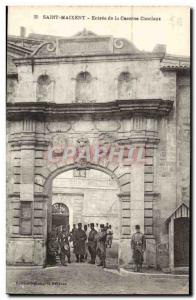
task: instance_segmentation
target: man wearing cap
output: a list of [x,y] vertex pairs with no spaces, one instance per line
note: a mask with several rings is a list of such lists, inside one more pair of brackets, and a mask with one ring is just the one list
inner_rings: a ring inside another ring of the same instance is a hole
[[104,269],[106,266],[105,260],[106,258],[106,240],[107,234],[104,224],[101,224],[100,227],[100,231],[97,235],[97,254],[100,259],[100,264],[97,266],[102,266]]
[[137,272],[141,271],[142,267],[143,259],[143,255],[146,248],[146,243],[144,233],[143,235],[140,231],[140,225],[135,225],[136,233],[134,233],[131,239],[131,247],[133,251],[133,259],[135,266],[135,267],[134,271]]
[[58,240],[60,248],[60,260],[62,265],[65,266],[66,266],[65,260],[65,256],[67,256],[68,260],[68,263],[71,263],[70,258],[70,250],[69,239],[70,235],[69,230],[69,225],[65,226],[65,224],[62,228],[62,230],[59,234],[58,236]]
[[85,231],[82,228],[82,224],[80,223],[78,223],[78,229],[76,229],[75,234],[75,252],[74,250],[76,257],[76,262],[84,262],[85,248],[85,242],[87,238]]
[[88,236],[88,248],[91,258],[90,262],[88,263],[92,264],[95,264],[96,254],[97,241],[96,236],[97,238],[97,232],[94,227],[94,223],[91,223],[90,225],[91,229]]

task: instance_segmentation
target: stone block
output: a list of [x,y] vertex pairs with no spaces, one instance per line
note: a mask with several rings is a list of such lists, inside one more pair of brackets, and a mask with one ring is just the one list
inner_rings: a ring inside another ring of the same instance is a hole
[[124,227],[123,225],[122,227],[122,235],[130,235],[131,231],[130,230],[130,226]]
[[144,229],[145,234],[148,235],[152,235],[153,234],[153,230],[152,226],[145,226]]
[[12,213],[13,217],[20,217],[20,209],[13,209]]
[[122,220],[122,226],[130,226],[130,217],[124,217],[123,215]]
[[7,254],[7,264],[10,265],[19,265],[17,264],[24,265],[38,265],[43,266],[44,264],[44,253],[45,249],[44,242],[43,240],[34,239],[30,237],[26,237],[24,238],[20,238],[8,241]]
[[130,202],[121,202],[122,208],[123,209],[130,209]]
[[43,208],[43,203],[41,202],[35,201],[34,204],[34,209],[42,210]]
[[153,174],[145,174],[144,177],[144,182],[147,183],[153,182],[154,178]]
[[145,157],[153,157],[154,155],[154,148],[146,148],[145,151]]
[[20,224],[20,218],[18,217],[13,217],[12,225],[15,226],[19,226]]
[[23,201],[33,201],[34,199],[34,184],[21,183],[20,186],[20,200]]
[[130,209],[123,209],[122,212],[122,218],[125,217],[129,217],[130,219]]
[[151,183],[144,183],[144,190],[148,192],[153,191],[153,184]]
[[148,166],[151,165],[149,166],[153,165],[153,158],[152,157],[148,157],[146,158],[145,159],[145,166]]
[[40,210],[34,209],[34,217],[36,218],[40,218],[44,217],[43,210]]
[[39,185],[35,184],[34,188],[34,192],[37,193],[42,193],[43,191],[43,187]]
[[38,151],[38,149],[35,153],[35,158],[38,159],[43,159],[43,153],[45,152],[41,151]]
[[149,210],[145,209],[144,212],[144,217],[152,217],[153,215],[153,210],[151,209],[147,209]]
[[33,229],[33,233],[36,235],[42,235],[43,233],[43,227],[41,226],[34,226]]
[[146,239],[146,249],[144,257],[145,262],[148,267],[156,267],[156,243],[154,239]]
[[13,202],[11,202],[11,207],[14,211],[16,209],[20,209],[20,201],[15,202],[17,201]]
[[144,204],[144,209],[152,209],[152,201],[145,201]]
[[12,234],[20,234],[20,230],[19,226],[15,225],[13,225],[12,228]]
[[121,239],[120,243],[119,252],[119,262],[120,266],[127,265],[132,259],[132,253],[130,243],[130,238],[126,239]]
[[130,173],[126,174],[125,174],[119,178],[120,184],[123,185],[129,183],[130,183],[130,178],[131,180],[130,175]]
[[130,183],[127,184],[122,186],[121,187],[121,191],[124,192],[130,192]]
[[[43,226],[43,219],[41,218],[34,218],[33,224],[37,226],[38,225],[39,226]],[[34,232],[35,232],[35,231],[34,230]]]
[[144,220],[144,226],[152,226],[153,224],[153,219],[149,217],[150,218],[145,217]]
[[145,165],[145,169],[144,170],[145,174],[153,174],[153,166],[149,166]]

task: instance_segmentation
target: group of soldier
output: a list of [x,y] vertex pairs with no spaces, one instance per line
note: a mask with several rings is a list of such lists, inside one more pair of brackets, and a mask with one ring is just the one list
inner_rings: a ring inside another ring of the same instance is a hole
[[[78,223],[78,229],[74,223],[73,228],[70,232],[69,225],[62,227],[62,231],[60,231],[57,235],[53,234],[49,235],[48,246],[48,260],[49,264],[56,264],[56,257],[60,252],[60,260],[62,265],[66,266],[65,257],[70,264],[71,262],[70,242],[73,242],[74,253],[76,258],[76,263],[81,263],[87,260],[88,255],[90,254],[90,264],[95,264],[96,258],[98,256],[100,261],[98,266],[106,267],[106,246],[111,248],[113,235],[112,227],[108,223],[105,225],[100,223],[100,228],[97,223],[95,229],[94,223],[84,225],[84,229],[82,229],[82,223]],[[136,231],[131,238],[131,245],[133,256],[134,265],[135,265],[134,271],[138,272],[142,270],[143,258],[144,252],[146,248],[146,243],[144,234],[140,232],[140,225],[135,226]]]
[[66,256],[68,263],[71,263],[71,258],[70,243],[73,242],[73,251],[75,255],[77,263],[81,263],[86,261],[89,254],[90,256],[89,264],[95,264],[96,259],[97,255],[99,258],[99,262],[98,266],[106,267],[106,261],[105,263],[106,255],[106,247],[110,247],[111,249],[113,236],[112,226],[107,223],[106,225],[102,224],[96,224],[96,228],[93,223],[86,225],[82,229],[82,223],[78,223],[78,227],[74,224],[71,232],[69,225],[65,226],[62,226],[62,229],[57,235],[55,231],[51,233],[48,240],[48,261],[50,265],[56,264],[56,259],[57,255],[60,255],[60,260],[62,265],[66,267]]

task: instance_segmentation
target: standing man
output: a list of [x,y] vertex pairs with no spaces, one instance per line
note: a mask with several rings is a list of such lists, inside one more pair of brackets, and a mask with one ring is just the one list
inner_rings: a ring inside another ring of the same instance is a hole
[[85,242],[85,254],[84,259],[87,260],[89,252],[88,251],[88,234],[89,234],[88,230],[88,226],[85,224],[84,226],[84,230],[87,237],[86,241]]
[[49,234],[48,241],[47,254],[47,258],[49,265],[56,265],[56,257],[58,254],[59,249],[59,245],[57,239],[53,234]]
[[135,266],[134,272],[138,272],[142,270],[143,256],[144,252],[146,248],[146,243],[144,233],[143,235],[140,231],[140,225],[135,225],[136,233],[134,233],[131,239],[131,247],[133,251],[133,258]]
[[65,266],[66,266],[65,260],[65,256],[67,256],[68,260],[68,263],[71,263],[70,258],[70,253],[69,238],[70,234],[69,231],[69,227],[64,225],[62,228],[62,230],[59,234],[58,236],[58,240],[60,248],[60,260],[62,265]]
[[91,258],[90,262],[88,263],[92,264],[95,264],[96,254],[97,241],[96,236],[97,238],[97,232],[94,227],[94,223],[92,223],[90,224],[91,230],[89,233],[88,240],[88,248]]
[[112,227],[110,224],[107,230],[107,242],[106,244],[110,249],[112,245],[113,236],[113,232]]
[[106,230],[109,228],[109,223],[107,222],[105,226]]
[[82,224],[80,223],[78,223],[78,228],[75,232],[75,248],[76,262],[84,262],[85,248],[85,242],[87,238],[86,234],[84,230],[82,230]]
[[104,224],[101,224],[100,227],[100,231],[97,235],[97,254],[100,260],[100,264],[97,266],[102,266],[104,269],[106,266],[105,260],[106,258],[106,240],[107,234]]
[[99,225],[100,224],[96,223],[95,229],[98,233],[99,231]]

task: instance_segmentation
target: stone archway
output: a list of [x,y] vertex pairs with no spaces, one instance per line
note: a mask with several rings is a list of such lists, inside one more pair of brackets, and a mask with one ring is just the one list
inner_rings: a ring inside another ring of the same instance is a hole
[[[44,193],[45,196],[46,194],[47,202],[47,220],[46,224],[47,228],[45,228],[45,245],[47,245],[47,236],[51,229],[52,224],[50,220],[52,219],[50,217],[52,213],[51,211],[52,205],[52,194],[53,196],[52,189],[52,184],[54,179],[59,175],[68,171],[72,170],[77,169],[77,165],[73,164],[74,165],[67,165],[60,168],[58,168],[52,172],[51,172],[47,178],[43,187]],[[102,172],[110,176],[117,184],[118,189],[119,189],[117,194],[120,201],[123,193],[121,191],[122,189],[120,181],[115,173],[108,169],[98,165],[90,164],[89,162],[88,166],[88,170],[91,170],[90,169]],[[121,233],[122,235],[121,228],[122,224],[121,219],[121,205],[119,201],[119,208],[120,208],[118,212],[119,226],[118,225],[119,231],[119,240],[118,242],[120,246],[121,240]],[[121,253],[120,249],[118,252],[118,262],[119,260],[119,256]],[[46,248],[44,252],[46,253]],[[45,259],[45,264],[46,262],[46,257]],[[67,201],[66,204],[67,206]]]

